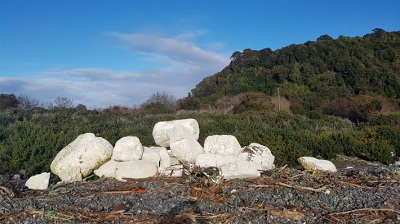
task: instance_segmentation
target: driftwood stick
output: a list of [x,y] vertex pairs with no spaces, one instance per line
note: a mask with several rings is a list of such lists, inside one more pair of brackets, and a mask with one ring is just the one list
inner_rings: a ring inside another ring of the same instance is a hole
[[[320,188],[314,189],[316,188],[306,187],[299,186],[287,184],[280,182],[275,183],[275,184],[286,187],[290,188],[303,190],[307,190],[315,192],[322,192],[326,190],[326,188],[325,186]],[[261,188],[275,186],[273,185],[249,185],[249,187],[252,187]]]
[[3,186],[0,186],[0,194],[6,194],[10,197],[12,198],[16,196],[15,195],[13,191]]
[[339,216],[348,214],[353,213],[360,212],[364,212],[368,211],[369,212],[373,212],[375,213],[380,211],[385,212],[393,212],[399,214],[400,214],[400,210],[398,210],[387,208],[360,208],[362,209],[358,209],[346,211],[333,213],[328,214],[327,216]]

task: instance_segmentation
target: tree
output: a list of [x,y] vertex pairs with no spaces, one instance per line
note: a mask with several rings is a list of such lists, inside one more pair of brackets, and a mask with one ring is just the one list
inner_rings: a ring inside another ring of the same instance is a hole
[[34,108],[39,107],[40,104],[39,101],[26,95],[21,94],[21,95],[18,96],[18,107],[25,110],[33,109]]
[[75,109],[80,112],[86,112],[87,111],[87,107],[83,104],[78,104]]
[[240,59],[241,53],[240,51],[235,51],[232,55],[230,59],[232,60],[230,61],[236,61],[236,60]]
[[301,72],[300,73],[299,63],[295,63],[293,66],[292,70],[291,71],[288,76],[288,80],[292,82],[299,83],[301,83],[302,79]]
[[382,109],[382,104],[380,100],[370,96],[366,95],[360,95],[352,97],[344,98],[340,98],[333,100],[324,106],[323,105],[322,109],[326,114],[338,116],[349,119],[354,122],[363,122],[367,120],[370,115],[379,111]]
[[263,93],[257,92],[244,92],[246,93],[241,93],[232,97],[229,103],[229,105],[233,105],[233,113],[239,114],[240,113],[251,111],[256,111],[258,112],[268,110],[270,110],[274,107],[272,106],[270,98]]
[[385,30],[384,30],[380,28],[376,28],[371,31],[373,31],[373,35],[376,37],[380,37],[381,35],[385,34]]
[[323,35],[318,38],[317,37],[317,41],[324,41],[333,40],[333,38],[326,34]]
[[196,110],[200,109],[200,102],[195,97],[194,98],[190,92],[189,92],[187,97],[179,100],[177,101],[178,109],[187,110]]
[[53,107],[56,108],[71,108],[73,104],[73,100],[69,98],[65,97],[57,97],[57,98],[54,102],[54,103]]
[[326,34],[319,37],[317,41],[304,44],[292,45],[273,51],[267,48],[259,51],[248,49],[233,52],[230,64],[221,71],[209,77],[203,79],[192,91],[196,99],[202,103],[215,103],[224,96],[231,97],[237,94],[249,91],[262,92],[271,95],[278,85],[282,85],[286,82],[295,83],[294,89],[287,89],[287,93],[292,93],[290,100],[294,100],[306,110],[314,110],[320,107],[321,103],[327,100],[333,100],[337,98],[360,94],[379,95],[397,100],[400,95],[400,81],[399,77],[400,61],[398,54],[400,47],[399,43],[400,37],[400,32],[387,32],[378,28],[363,37],[352,37],[340,36],[335,39]]
[[0,109],[13,108],[17,108],[18,106],[18,101],[17,97],[13,94],[0,94]]
[[172,95],[167,93],[166,91],[162,91],[162,92],[157,91],[157,92],[152,94],[141,106],[142,108],[148,106],[152,104],[159,104],[163,105],[168,108],[173,109],[175,109],[176,102],[176,98]]

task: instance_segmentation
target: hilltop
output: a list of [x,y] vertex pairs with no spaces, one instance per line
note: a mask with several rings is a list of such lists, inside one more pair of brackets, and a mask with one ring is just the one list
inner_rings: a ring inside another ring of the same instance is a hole
[[[182,102],[195,99],[197,102],[210,104],[216,107],[224,107],[228,101],[229,106],[240,107],[238,111],[243,111],[243,108],[258,110],[268,105],[268,101],[273,104],[273,97],[278,95],[278,87],[281,95],[290,102],[290,111],[301,114],[310,114],[311,111],[342,116],[354,121],[359,120],[365,120],[367,114],[376,112],[387,113],[395,110],[399,107],[400,89],[400,31],[388,32],[378,28],[362,37],[351,37],[339,36],[336,40],[328,35],[322,35],[315,41],[309,41],[303,44],[291,45],[274,51],[269,48],[258,50],[245,49],[241,52],[237,51],[232,54],[230,64],[221,71],[201,81]],[[345,107],[349,111],[342,111]]]

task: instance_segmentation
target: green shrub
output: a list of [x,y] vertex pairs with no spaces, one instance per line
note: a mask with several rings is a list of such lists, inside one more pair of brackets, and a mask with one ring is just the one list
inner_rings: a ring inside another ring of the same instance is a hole
[[185,98],[181,99],[177,101],[177,105],[178,109],[183,110],[199,110],[200,108],[200,101],[197,99],[193,97],[189,94],[189,96]]
[[32,174],[45,171],[49,171],[49,164],[55,156],[57,152],[55,149],[59,148],[63,142],[61,138],[65,138],[65,136],[60,136],[54,133],[54,129],[47,127],[39,126],[29,122],[16,122],[11,125],[2,133],[7,135],[7,139],[0,144],[0,162],[1,166],[0,169],[5,170],[11,170],[16,171],[22,169],[27,169],[28,174]]
[[302,114],[302,115],[306,114],[307,111],[306,111],[301,103],[297,102],[292,102],[294,103],[291,103],[290,107],[290,111],[291,111],[296,114]]
[[159,114],[171,114],[175,113],[176,109],[162,103],[151,103],[144,105],[142,108],[142,113],[147,114],[154,114],[152,115]]
[[385,164],[389,164],[393,163],[396,159],[395,155],[396,151],[393,145],[391,145],[388,141],[383,139],[378,136],[377,132],[372,131],[365,134],[355,142],[355,148],[351,151],[351,155],[356,156],[360,158],[372,161],[377,161],[381,162]]
[[379,126],[376,131],[377,135],[384,141],[393,146],[396,151],[396,156],[399,157],[400,157],[400,128],[386,125],[382,126]]
[[51,162],[59,151],[81,134],[90,132],[107,139],[113,146],[117,140],[128,135],[137,136],[143,145],[150,146],[155,144],[152,135],[153,126],[158,122],[179,119],[193,118],[198,121],[200,128],[200,137],[198,141],[203,145],[206,136],[227,134],[236,136],[242,147],[254,142],[269,147],[275,157],[276,166],[286,165],[293,167],[298,167],[297,159],[301,156],[320,156],[325,159],[330,159],[341,153],[348,155],[357,156],[364,159],[391,163],[396,158],[391,155],[396,149],[399,156],[400,142],[400,122],[386,117],[372,117],[369,124],[364,124],[360,127],[346,119],[319,114],[318,119],[311,119],[305,116],[267,110],[260,111],[254,110],[231,115],[191,112],[169,113],[165,114],[161,111],[153,110],[154,114],[146,113],[142,110],[118,107],[106,109],[101,111],[68,109],[62,110],[33,110],[29,112],[17,109],[0,111],[0,157],[0,170],[11,171],[17,171],[21,169],[27,169],[29,174],[33,174],[48,171]]
[[367,126],[368,125],[373,126],[389,125],[393,127],[400,127],[400,114],[390,114],[388,115],[373,115],[369,117]]

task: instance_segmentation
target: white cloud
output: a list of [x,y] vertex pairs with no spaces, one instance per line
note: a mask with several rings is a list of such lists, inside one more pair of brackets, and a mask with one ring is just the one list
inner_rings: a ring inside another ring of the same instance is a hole
[[190,41],[196,37],[198,37],[206,34],[207,32],[204,30],[197,30],[199,31],[185,32],[183,33],[178,35],[173,38],[174,39],[182,41]]
[[[184,97],[199,82],[205,77],[212,75],[226,66],[229,62],[228,57],[223,54],[204,49],[192,40],[205,34],[205,30],[197,32],[186,32],[170,38],[160,37],[148,34],[124,34],[115,32],[110,34],[126,44],[128,50],[146,57],[145,62],[156,61],[157,65],[151,64],[146,70],[132,71],[124,71],[101,68],[79,68],[59,70],[50,69],[38,73],[30,78],[0,77],[0,85],[4,93],[26,94],[42,102],[53,102],[57,96],[68,97],[74,100],[74,104],[84,104],[91,108],[106,107],[112,105],[121,105],[130,106],[139,105],[143,102],[153,93],[157,91],[166,91],[178,98]],[[211,45],[203,44],[207,47]]]
[[78,68],[76,69],[65,70],[59,71],[45,71],[40,73],[42,74],[51,77],[55,77],[60,76],[62,77],[74,79],[82,81],[89,81],[108,80],[112,79],[115,80],[119,80],[129,78],[136,78],[140,76],[140,74],[136,72],[118,71],[104,69],[98,68]]
[[[195,43],[189,40],[203,34],[203,32],[198,32],[186,33],[170,38],[165,38],[147,34],[124,34],[115,32],[110,34],[119,38],[127,44],[131,50],[148,55],[152,57],[163,56],[164,60],[160,62],[170,65],[172,68],[183,66],[188,69],[198,69],[202,68],[202,72],[213,72],[226,66],[229,62],[228,58],[222,54],[200,48]],[[208,66],[209,70],[205,70],[204,65]]]

